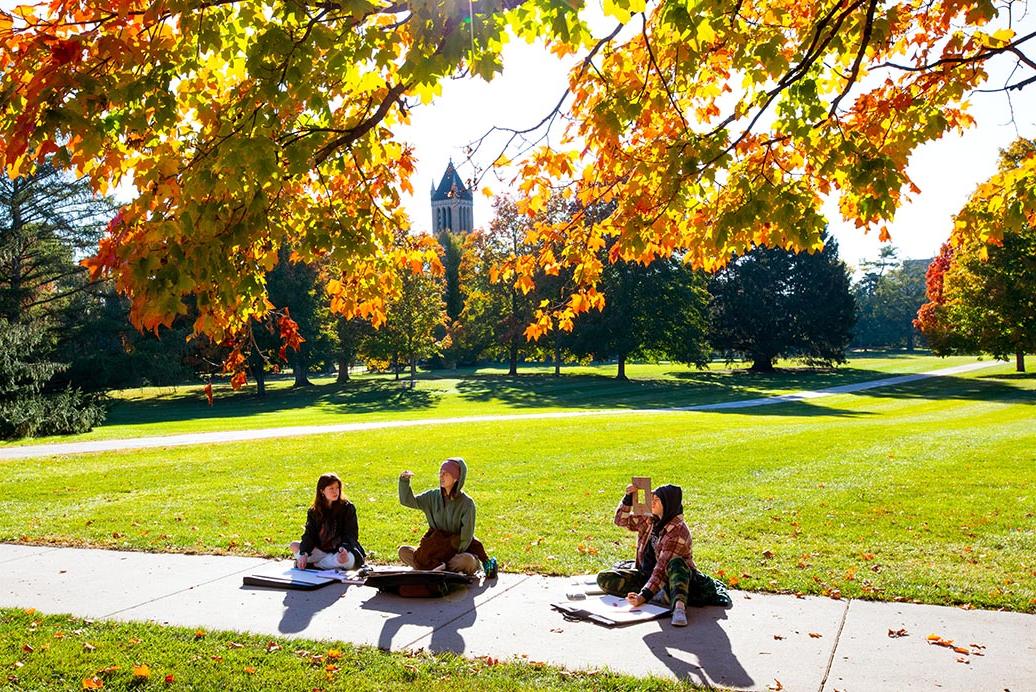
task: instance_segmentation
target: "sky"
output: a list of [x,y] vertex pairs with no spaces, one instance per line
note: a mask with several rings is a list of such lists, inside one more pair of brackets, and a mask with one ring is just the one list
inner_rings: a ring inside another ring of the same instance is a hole
[[[465,147],[493,125],[523,129],[537,123],[557,103],[567,83],[567,68],[541,47],[514,40],[504,50],[504,72],[490,83],[475,77],[447,81],[440,99],[412,110],[411,125],[402,136],[414,146],[417,165],[412,181],[415,193],[403,199],[415,229],[431,229],[431,215],[428,191],[433,183],[437,184],[452,157],[463,180],[473,176],[473,168],[465,163]],[[976,125],[961,135],[952,134],[918,148],[909,163],[908,174],[922,191],[901,207],[889,229],[900,259],[926,259],[934,256],[951,231],[953,215],[961,208],[977,185],[995,172],[999,150],[1019,136],[1036,137],[1036,83],[1009,98],[1003,93],[975,93],[969,101]],[[882,246],[875,232],[867,234],[838,218],[836,205],[824,207],[833,236],[838,240],[840,256],[852,266],[877,256]],[[990,76],[987,88],[1004,86],[1014,61],[1003,56],[987,67]],[[491,200],[475,191],[474,216],[476,227],[490,222]],[[1017,36],[1036,30],[1036,12],[1030,12],[1016,28]],[[483,168],[498,152],[488,148],[474,158]],[[495,193],[506,191],[506,186],[489,175],[483,181]]]

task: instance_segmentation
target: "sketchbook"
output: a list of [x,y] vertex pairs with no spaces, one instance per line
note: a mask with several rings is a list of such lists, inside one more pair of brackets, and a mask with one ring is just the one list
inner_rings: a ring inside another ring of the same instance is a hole
[[609,627],[613,627],[648,621],[669,615],[671,609],[651,603],[647,603],[633,608],[624,598],[610,595],[588,595],[583,601],[551,603],[551,607],[561,612],[566,619],[591,621]]
[[283,568],[266,572],[248,575],[243,577],[243,584],[247,586],[257,586],[271,588],[302,590],[314,590],[333,583],[362,584],[364,579],[336,570],[323,570],[299,569],[295,567]]

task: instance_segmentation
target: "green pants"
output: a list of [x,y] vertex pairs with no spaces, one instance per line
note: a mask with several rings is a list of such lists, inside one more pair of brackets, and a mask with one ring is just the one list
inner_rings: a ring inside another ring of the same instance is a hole
[[[609,594],[623,597],[632,592],[639,592],[647,582],[650,575],[645,574],[635,568],[623,568],[618,567],[603,571],[598,574],[597,583],[602,590]],[[675,557],[669,560],[666,569],[666,583],[658,595],[661,595],[668,605],[678,602],[687,603],[690,578],[690,569],[686,560],[681,557]]]

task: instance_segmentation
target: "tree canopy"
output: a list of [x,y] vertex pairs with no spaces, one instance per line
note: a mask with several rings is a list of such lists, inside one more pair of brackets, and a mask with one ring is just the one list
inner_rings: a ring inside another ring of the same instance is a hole
[[[929,267],[927,274],[927,303],[921,306],[915,324],[923,332],[937,354],[982,351],[1003,359],[1014,355],[1018,372],[1025,372],[1025,353],[1036,349],[1036,224],[1018,217],[1014,204],[1003,204],[986,195],[989,181],[979,187],[957,217],[953,234]],[[1010,179],[1020,166],[1025,166],[1036,151],[1036,140],[1019,139],[1001,153],[999,170],[990,180],[1000,182]],[[989,246],[969,230],[975,223],[987,223],[1000,229],[995,243]]]
[[[12,175],[47,157],[88,177],[101,194],[131,177],[138,194],[112,222],[89,266],[95,277],[110,273],[132,304],[132,319],[140,328],[154,329],[197,307],[194,329],[221,342],[245,330],[251,319],[271,310],[264,282],[282,247],[294,248],[293,260],[320,264],[334,311],[382,321],[386,303],[400,292],[400,270],[430,264],[428,249],[399,249],[392,235],[409,224],[398,203],[415,165],[411,150],[398,134],[416,100],[432,101],[444,79],[470,73],[490,78],[502,69],[501,50],[510,35],[545,40],[554,52],[584,56],[571,73],[564,130],[520,163],[523,212],[538,214],[559,187],[583,208],[615,203],[615,213],[589,223],[582,217],[534,225],[529,244],[538,248],[510,279],[521,287],[539,272],[571,271],[572,291],[562,299],[540,308],[529,336],[539,337],[603,302],[596,288],[605,261],[641,261],[677,254],[694,267],[716,269],[754,245],[817,250],[822,244],[824,197],[835,195],[842,216],[878,233],[914,187],[905,167],[916,146],[971,123],[963,101],[985,79],[985,61],[1004,53],[1019,63],[1011,90],[1033,83],[1036,64],[1024,52],[1034,37],[1010,29],[1024,5],[978,0],[830,0],[814,3],[789,0],[658,2],[607,0],[602,7],[617,28],[604,38],[594,37],[579,14],[580,0],[481,0],[475,3],[424,3],[381,0],[57,0],[0,14],[0,159]],[[1021,218],[1036,219],[1036,154],[983,192]],[[967,228],[983,240],[999,238],[999,228],[980,215]]]

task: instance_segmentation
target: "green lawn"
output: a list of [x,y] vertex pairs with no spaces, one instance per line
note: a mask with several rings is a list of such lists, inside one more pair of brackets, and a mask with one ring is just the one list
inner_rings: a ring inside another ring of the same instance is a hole
[[[699,567],[741,588],[891,600],[895,598],[1036,612],[1036,377],[1015,374],[1004,364],[971,374],[782,405],[725,412],[678,412],[421,427],[230,444],[0,462],[0,540],[181,552],[191,551],[283,556],[286,543],[298,536],[317,475],[330,469],[344,476],[346,493],[358,506],[362,539],[378,562],[394,561],[396,545],[417,539],[424,521],[419,513],[398,506],[395,481],[401,469],[415,470],[415,489],[431,487],[441,458],[459,453],[470,462],[469,487],[479,507],[478,534],[507,570],[562,574],[590,572],[632,554],[634,537],[611,526],[612,512],[632,474],[682,484]],[[539,389],[547,380],[528,376],[496,390],[490,400],[511,411],[522,399],[572,408],[578,391],[584,408],[596,399],[611,407],[619,401],[609,388],[638,387],[671,393],[680,387],[701,388],[699,380],[617,384],[591,377],[568,384],[564,398]],[[742,382],[743,391],[800,389],[803,385],[768,378],[759,384],[749,375],[722,375]],[[949,363],[906,358],[898,368],[882,361],[870,374],[922,370]],[[458,394],[453,411],[478,399]],[[790,378],[844,377],[839,372]]]
[[385,653],[371,647],[359,647],[344,643],[266,637],[226,632],[208,632],[147,624],[128,624],[40,614],[29,611],[0,609],[0,665],[4,672],[3,689],[48,690],[78,690],[103,685],[103,689],[164,690],[404,690],[441,688],[453,690],[647,690],[694,689],[690,684],[593,672],[572,672],[534,662],[467,659],[453,654]]
[[882,354],[853,357],[849,365],[826,371],[795,369],[764,376],[715,364],[706,371],[673,364],[631,364],[627,370],[630,382],[615,381],[615,366],[564,367],[562,378],[551,377],[551,367],[522,367],[518,377],[506,377],[506,369],[494,368],[423,372],[414,390],[407,389],[387,375],[364,375],[345,385],[337,385],[332,378],[315,379],[313,387],[292,390],[289,378],[272,381],[266,398],[257,399],[252,386],[235,393],[227,385],[217,386],[214,406],[208,406],[200,385],[171,388],[132,389],[116,393],[106,424],[83,436],[26,439],[12,444],[21,445],[74,440],[79,441],[202,432],[412,418],[437,418],[538,411],[581,410],[596,408],[658,408],[743,399],[839,385],[942,368],[975,361],[969,357],[944,358]]

